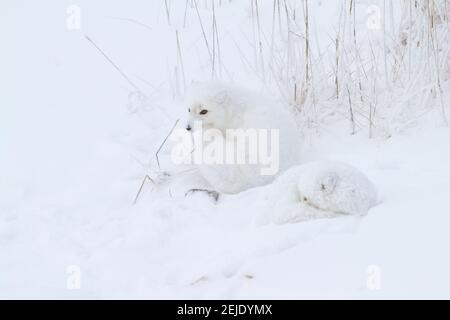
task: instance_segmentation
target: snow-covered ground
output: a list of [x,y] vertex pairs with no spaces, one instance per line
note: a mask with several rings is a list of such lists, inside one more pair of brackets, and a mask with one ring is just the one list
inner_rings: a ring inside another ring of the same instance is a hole
[[[367,216],[311,221],[294,224],[257,226],[253,222],[264,187],[224,197],[216,205],[204,193],[185,198],[185,192],[204,183],[195,171],[170,165],[168,144],[161,153],[159,171],[154,154],[176,120],[182,117],[186,107],[173,95],[183,91],[175,30],[178,30],[187,81],[207,79],[212,74],[195,8],[189,8],[184,24],[185,1],[171,1],[169,27],[164,1],[40,1],[10,0],[0,6],[0,30],[2,45],[0,58],[0,298],[231,298],[235,299],[284,298],[450,298],[450,147],[450,130],[439,121],[439,112],[430,111],[406,130],[369,139],[364,130],[350,136],[348,121],[335,119],[318,128],[304,131],[304,160],[329,159],[349,163],[364,172],[376,185],[380,195],[380,204],[370,210]],[[245,37],[235,31],[249,26],[249,4],[223,1],[221,8],[216,8],[223,60],[221,77],[259,89],[258,77],[245,66],[253,53],[243,56]],[[136,91],[85,38],[84,33],[93,39],[148,97],[140,98]],[[318,37],[326,38],[326,18],[335,16],[335,7],[318,1],[311,5],[324,14],[317,17]],[[67,8],[75,3],[81,10],[81,29],[67,29]],[[158,183],[146,182],[135,205],[135,197],[146,173]],[[200,1],[199,13],[206,14],[205,2]],[[170,172],[166,177],[158,171]]]

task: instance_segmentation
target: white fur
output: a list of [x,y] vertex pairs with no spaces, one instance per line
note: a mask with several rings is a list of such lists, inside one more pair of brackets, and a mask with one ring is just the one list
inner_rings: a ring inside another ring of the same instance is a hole
[[329,161],[316,161],[292,168],[279,177],[266,191],[265,202],[265,209],[257,218],[258,224],[295,222],[320,218],[328,218],[346,215],[360,216],[367,214],[368,210],[377,203],[377,192],[371,181],[361,172],[357,169],[344,163]]
[[[300,144],[298,131],[291,115],[281,106],[258,94],[232,85],[215,82],[206,82],[193,85],[188,95],[189,120],[186,125],[194,126],[194,121],[201,121],[203,129],[219,129],[225,137],[226,129],[279,129],[280,141],[279,173],[292,166],[299,163]],[[276,176],[261,176],[261,165],[239,164],[232,165],[199,165],[199,170],[201,174],[208,182],[214,190],[224,193],[234,194],[250,188],[270,183]],[[201,115],[200,111],[205,109],[209,110],[206,115]]]

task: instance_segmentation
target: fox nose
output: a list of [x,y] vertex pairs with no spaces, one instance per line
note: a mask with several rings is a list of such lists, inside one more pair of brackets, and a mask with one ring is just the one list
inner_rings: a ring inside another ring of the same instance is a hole
[[192,129],[193,128],[189,125],[187,125],[186,129],[187,131],[191,131]]

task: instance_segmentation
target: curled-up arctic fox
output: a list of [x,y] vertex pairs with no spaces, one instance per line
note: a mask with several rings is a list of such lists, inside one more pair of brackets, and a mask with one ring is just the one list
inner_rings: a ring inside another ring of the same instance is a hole
[[359,170],[347,164],[331,161],[317,161],[291,168],[279,177],[265,192],[265,209],[258,215],[256,220],[257,224],[266,224],[273,223],[278,224],[298,222],[313,219],[330,218],[348,215],[359,216],[366,215],[371,207],[377,205],[377,191],[372,182]]

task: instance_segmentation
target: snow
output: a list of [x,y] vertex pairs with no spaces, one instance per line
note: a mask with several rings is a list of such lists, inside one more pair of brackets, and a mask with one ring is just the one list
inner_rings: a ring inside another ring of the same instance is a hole
[[[334,121],[322,119],[325,125],[318,130],[313,127],[305,129],[303,155],[309,161],[328,159],[346,163],[358,169],[372,181],[379,193],[379,202],[367,215],[306,221],[301,223],[257,225],[254,216],[265,209],[261,198],[271,186],[252,189],[236,195],[224,195],[217,204],[207,195],[200,193],[185,197],[187,189],[208,187],[194,169],[170,164],[170,144],[159,155],[160,169],[154,155],[176,120],[182,117],[185,107],[175,94],[185,89],[174,73],[178,61],[174,29],[179,29],[186,73],[193,81],[211,77],[207,53],[195,9],[188,10],[187,27],[183,28],[184,2],[172,1],[171,27],[167,25],[163,1],[134,1],[124,4],[107,1],[79,2],[82,20],[81,30],[66,29],[67,7],[76,2],[47,1],[9,1],[4,4],[0,14],[0,27],[4,49],[0,53],[0,216],[0,298],[41,298],[80,299],[134,298],[249,299],[347,298],[368,299],[397,298],[450,298],[450,232],[450,211],[447,197],[450,189],[450,130],[440,124],[438,112],[432,111],[390,135],[368,138],[364,129],[350,136],[347,120]],[[246,50],[245,37],[240,31],[250,27],[251,10],[242,10],[242,4],[233,1],[216,10],[221,39],[223,75],[273,96],[274,87],[261,89],[258,75],[252,73],[253,63],[247,64],[241,50]],[[90,36],[147,96],[138,94],[84,37],[84,33]],[[324,16],[335,19],[335,8],[318,1],[313,10],[324,10]],[[329,40],[326,19],[317,19],[318,38]],[[71,289],[68,285],[74,265],[80,272],[80,288]],[[136,195],[146,173],[155,181],[146,182],[135,204]],[[209,21],[203,3],[199,9],[209,27]],[[149,28],[130,21],[116,18],[129,18],[146,24]]]

